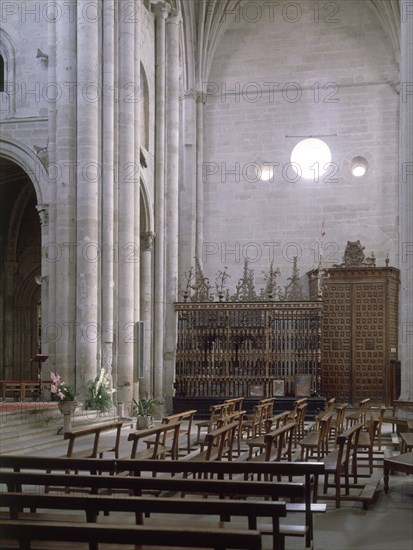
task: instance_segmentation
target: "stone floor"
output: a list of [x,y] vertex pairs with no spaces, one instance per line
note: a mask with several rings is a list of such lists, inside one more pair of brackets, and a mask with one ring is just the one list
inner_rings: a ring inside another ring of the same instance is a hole
[[[333,501],[327,501],[327,513],[315,515],[315,550],[413,550],[413,477],[398,473],[390,476],[390,490],[388,494],[384,493],[382,479],[378,485],[376,493],[367,510],[363,510],[361,502],[343,502],[341,509],[336,509]],[[22,452],[18,454],[58,456],[65,453],[67,446],[61,435],[57,435],[60,420],[58,416],[54,421],[53,436],[50,436],[50,446],[48,450]],[[126,423],[122,430],[121,445],[121,456],[128,456],[131,444],[127,439],[128,434],[133,427],[131,423]],[[303,539],[289,537],[286,542],[286,550],[304,549],[305,545]],[[388,431],[385,435],[385,447],[396,454]],[[377,467],[376,471],[380,473],[381,469]],[[266,549],[270,546],[265,543]]]

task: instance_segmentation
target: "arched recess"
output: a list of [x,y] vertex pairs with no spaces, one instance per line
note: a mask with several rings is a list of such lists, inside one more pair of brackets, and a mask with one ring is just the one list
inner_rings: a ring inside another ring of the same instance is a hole
[[16,86],[16,56],[12,38],[10,36],[4,29],[0,28],[0,55],[2,56],[4,65],[3,69],[4,73],[4,90],[0,95],[0,110],[5,114],[11,114],[15,112],[16,108],[16,97],[17,93]]
[[145,69],[142,63],[140,65],[140,127],[141,125],[140,138],[141,146],[148,151],[150,147],[149,132],[149,116],[150,112],[149,105],[149,89],[147,77]]
[[41,301],[41,288],[36,281],[41,272],[41,229],[39,216],[37,210],[37,195],[31,179],[18,163],[0,156],[0,202],[1,208],[0,225],[0,352],[1,378],[17,380],[32,380],[36,378],[36,367],[30,360],[38,350],[40,344],[39,325],[39,305]]

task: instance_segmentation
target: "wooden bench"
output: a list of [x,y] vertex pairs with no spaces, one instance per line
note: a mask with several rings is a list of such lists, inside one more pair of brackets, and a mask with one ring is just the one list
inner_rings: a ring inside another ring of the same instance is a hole
[[[241,462],[213,461],[203,462],[175,460],[140,460],[122,459],[114,460],[72,459],[41,457],[26,457],[5,455],[0,457],[0,467],[14,469],[45,469],[64,471],[69,468],[89,472],[98,471],[113,474],[120,472],[129,471],[140,477],[124,477],[115,475],[105,476],[66,476],[66,483],[82,488],[89,487],[92,491],[99,486],[99,479],[105,478],[105,484],[111,489],[133,490],[137,495],[141,490],[182,491],[189,493],[196,489],[202,494],[221,494],[229,495],[252,494],[257,491],[259,497],[279,498],[286,495],[282,491],[295,491],[291,485],[269,482],[244,482],[243,476],[260,475],[271,478],[278,476],[297,476],[304,479],[304,490],[303,503],[287,503],[287,513],[303,512],[305,516],[305,526],[281,526],[281,535],[286,536],[301,534],[306,536],[306,546],[310,547],[313,540],[313,513],[325,511],[325,504],[316,504],[318,476],[324,472],[324,465],[320,463],[262,462]],[[226,476],[230,478],[241,475],[243,485],[228,486],[206,485],[180,485],[179,482],[196,481],[218,481],[216,480],[202,480],[180,479],[176,477],[179,473],[185,476],[189,474],[200,475],[204,474],[217,476],[222,479]],[[49,476],[45,482],[43,474],[25,480],[33,484],[58,483],[65,476],[60,476],[52,481]],[[171,478],[146,478],[144,474],[150,475],[154,473],[175,476]],[[0,481],[18,483],[19,479],[6,479],[4,472]],[[302,495],[303,486],[298,491]],[[314,489],[313,498],[311,492],[312,486]],[[14,486],[8,488],[13,491]]]
[[[128,440],[133,442],[131,451],[130,458],[135,459],[147,459],[151,460],[155,459],[164,458],[168,455],[173,459],[177,459],[179,450],[179,437],[181,425],[181,421],[175,421],[170,423],[161,425],[156,427],[129,433]],[[138,452],[139,442],[151,441],[150,445],[145,449]],[[150,436],[150,440],[146,439]]]
[[[60,508],[80,509],[86,512],[88,521],[95,521],[98,510],[111,511],[112,509],[118,511],[126,510],[138,513],[141,519],[143,513],[155,512],[162,513],[202,514],[202,510],[210,515],[220,515],[227,522],[231,516],[243,516],[248,517],[250,528],[255,528],[257,517],[272,517],[272,524],[258,528],[273,536],[273,547],[280,550],[284,548],[284,535],[298,534],[299,526],[292,525],[279,526],[279,517],[286,517],[286,503],[275,502],[280,498],[285,497],[294,499],[304,498],[305,490],[304,483],[284,483],[203,479],[143,477],[125,477],[114,475],[87,475],[43,474],[9,472],[0,474],[0,482],[7,485],[10,494],[8,498],[4,492],[0,497],[1,504],[10,507],[14,518],[24,504],[27,508],[42,507],[47,503],[47,494],[43,497],[39,492],[39,488],[48,484],[81,490],[81,496],[76,496],[71,500],[60,494],[61,500],[49,500],[50,504]],[[143,491],[157,491],[159,495],[174,493],[207,495],[215,499],[209,507],[195,504],[203,500],[194,501],[193,506],[185,504],[186,498],[180,504],[178,499],[168,502],[169,496],[158,501],[161,497],[147,499],[141,506],[137,499],[129,496],[121,497],[115,490],[130,491],[135,496],[141,496]],[[38,492],[34,495],[26,495],[19,501],[16,495],[24,485],[35,485]],[[100,494],[93,497],[93,493],[109,490],[111,494],[107,500]],[[234,497],[238,499],[242,498],[255,497],[251,500],[233,501]],[[264,498],[270,498],[276,506],[264,506],[271,503]],[[301,531],[306,534],[307,526],[300,526]],[[195,518],[190,517],[192,526]],[[232,497],[225,501],[225,497]],[[85,494],[87,488],[90,492]]]
[[[186,411],[166,416],[162,418],[162,424],[166,425],[177,422],[181,424],[178,441],[178,454],[182,450],[188,455],[191,451],[193,444],[191,438],[191,433],[194,416],[197,412],[195,409]],[[148,448],[155,444],[156,438],[146,439],[145,442]],[[165,431],[165,436],[162,444],[165,445],[167,433]]]
[[261,535],[259,531],[209,529],[188,527],[182,528],[164,528],[160,527],[152,528],[145,526],[121,526],[94,524],[77,525],[75,530],[72,523],[60,522],[53,524],[46,522],[27,522],[8,520],[0,520],[0,539],[16,539],[19,543],[19,547],[23,550],[30,550],[32,541],[40,540],[57,542],[88,543],[91,550],[96,548],[98,543],[110,543],[118,545],[133,545],[137,544],[151,546],[183,547],[225,549],[243,549],[258,550],[262,548],[261,541]]
[[[104,453],[109,452],[114,452],[115,458],[119,458],[119,447],[121,430],[123,421],[113,421],[92,425],[86,427],[73,430],[64,434],[64,439],[69,441],[66,456],[70,458],[102,458]],[[81,451],[74,452],[75,444],[80,438],[91,436],[94,437],[92,448]],[[115,440],[113,444],[104,446],[100,445],[100,439],[101,433],[116,430]]]

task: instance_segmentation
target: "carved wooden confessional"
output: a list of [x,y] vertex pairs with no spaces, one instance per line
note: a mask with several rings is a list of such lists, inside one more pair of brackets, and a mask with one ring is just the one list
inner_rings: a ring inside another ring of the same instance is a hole
[[[397,356],[398,334],[398,310],[399,270],[387,265],[383,267],[376,267],[374,257],[365,258],[360,241],[348,242],[342,264],[324,271],[322,287],[323,315],[322,329],[321,392],[326,398],[335,397],[339,400],[354,403],[368,397],[376,404],[385,403],[390,404],[399,397],[400,385]],[[318,271],[313,271],[308,274],[310,282],[310,299],[318,296]]]

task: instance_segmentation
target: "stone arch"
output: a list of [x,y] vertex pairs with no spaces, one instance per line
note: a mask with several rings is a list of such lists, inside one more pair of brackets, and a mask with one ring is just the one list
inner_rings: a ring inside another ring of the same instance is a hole
[[0,141],[0,158],[3,158],[15,163],[17,165],[28,175],[34,187],[38,205],[43,204],[48,175],[44,166],[34,151],[22,143],[10,138],[2,138]]
[[31,359],[40,347],[39,326],[39,305],[41,301],[41,289],[37,281],[41,271],[41,226],[37,208],[37,194],[31,178],[19,163],[2,155],[1,160],[2,181],[0,188],[2,206],[4,210],[0,227],[0,258],[2,259],[0,269],[0,348],[1,377],[6,379],[25,380],[34,380],[36,376]]

